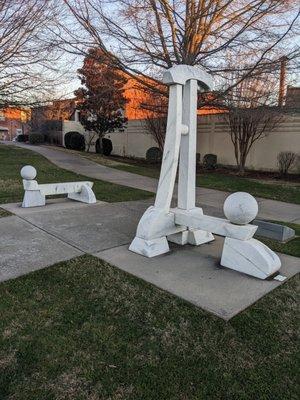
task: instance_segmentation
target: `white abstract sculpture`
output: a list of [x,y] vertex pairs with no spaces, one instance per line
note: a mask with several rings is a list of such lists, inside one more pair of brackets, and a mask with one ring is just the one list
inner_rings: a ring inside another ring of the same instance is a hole
[[[133,252],[149,257],[153,257],[169,251],[168,241],[183,245],[188,244],[199,245],[214,240],[212,233],[226,237],[221,260],[221,265],[264,279],[273,274],[280,268],[280,261],[277,255],[266,246],[252,238],[258,227],[247,224],[254,219],[258,210],[257,201],[247,193],[235,193],[227,198],[224,205],[224,212],[228,219],[217,218],[204,215],[202,209],[195,206],[196,141],[197,111],[197,93],[198,87],[206,90],[212,88],[213,82],[211,76],[199,66],[177,65],[166,71],[163,81],[169,86],[169,100],[166,136],[160,177],[154,206],[149,207],[145,212],[138,225],[136,235],[129,248]],[[178,203],[176,208],[170,209],[175,182],[179,162]]]
[[68,194],[68,198],[87,203],[96,203],[96,198],[92,190],[93,182],[86,181],[84,182],[72,182],[48,184],[40,184],[35,180],[37,173],[36,169],[32,166],[28,165],[22,168],[20,173],[23,180],[23,186],[25,191],[23,200],[22,207],[29,207],[44,206],[46,203],[46,195],[51,195]]

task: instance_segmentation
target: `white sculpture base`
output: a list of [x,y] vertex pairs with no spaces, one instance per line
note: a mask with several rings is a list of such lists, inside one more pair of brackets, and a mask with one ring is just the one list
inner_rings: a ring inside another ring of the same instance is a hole
[[185,231],[177,233],[167,236],[168,241],[181,245],[189,244],[197,246],[214,240],[214,236],[209,232],[204,231],[202,230],[192,229],[192,228]]
[[45,197],[48,195],[54,195],[67,194],[69,199],[70,199],[90,204],[96,203],[96,198],[94,193],[92,189],[93,183],[88,181],[84,182],[72,182],[44,184],[40,184],[35,180],[23,179],[23,186],[25,191],[23,200],[22,207],[26,208],[29,207],[44,206],[46,204]]
[[165,253],[169,252],[169,246],[166,237],[162,237],[160,238],[147,240],[137,237],[135,237],[131,244],[129,248],[129,250],[141,255],[151,258]]
[[[168,241],[183,245],[187,243],[198,245],[214,240],[213,236],[211,233],[195,229],[187,229],[187,227],[179,224],[175,225],[175,215],[173,211],[167,212],[161,209],[151,206],[144,213],[138,225],[136,236],[129,248],[129,250],[148,257],[153,257],[157,255],[163,254],[169,251]],[[199,208],[199,212],[203,211]]]
[[87,185],[83,185],[80,192],[69,193],[68,196],[68,198],[74,200],[90,204],[95,203],[96,203],[96,198],[94,193],[92,189]]
[[221,265],[228,268],[262,279],[265,279],[277,272],[281,266],[281,262],[278,256],[270,249],[258,240],[252,238],[244,241],[226,237],[224,244],[221,261]]
[[45,196],[41,194],[42,193],[38,190],[25,190],[22,206],[24,208],[30,207],[45,206]]

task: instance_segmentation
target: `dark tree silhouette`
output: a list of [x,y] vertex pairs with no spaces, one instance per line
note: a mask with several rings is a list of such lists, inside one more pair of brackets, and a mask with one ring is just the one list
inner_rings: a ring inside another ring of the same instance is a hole
[[[126,102],[124,95],[124,86],[126,82],[126,76],[113,66],[111,62],[100,49],[90,49],[87,56],[85,58],[83,67],[78,70],[79,76],[83,86],[75,91],[77,102],[77,108],[80,112],[80,118],[81,122],[87,131],[95,132],[100,140],[107,132],[113,132],[117,129],[122,131],[128,119],[124,117],[124,109]],[[90,144],[88,144],[88,151]]]

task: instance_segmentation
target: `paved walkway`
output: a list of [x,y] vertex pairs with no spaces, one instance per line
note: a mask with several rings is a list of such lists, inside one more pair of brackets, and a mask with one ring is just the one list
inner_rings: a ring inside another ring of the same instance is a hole
[[[260,280],[220,266],[223,238],[217,237],[215,241],[201,246],[182,246],[170,244],[171,252],[151,259],[128,251],[129,244],[135,235],[136,226],[141,216],[149,204],[149,200],[131,202],[86,204],[64,199],[48,200],[46,207],[27,208],[23,209],[19,204],[6,204],[1,206],[16,215],[0,218],[0,281],[11,279],[74,257],[88,253],[101,259],[160,288],[176,295],[224,319],[228,320],[283,283],[275,280]],[[299,272],[299,258],[280,254],[282,265],[280,273],[289,278]]]
[[[86,159],[76,154],[64,152],[48,146],[34,146],[18,143],[13,143],[14,145],[34,151],[44,156],[59,167],[84,175],[91,178],[102,180],[134,188],[152,192],[156,192],[158,180],[156,179],[135,174],[107,167]],[[260,198],[257,198],[259,205],[259,212],[258,217],[262,219],[278,220],[288,222],[300,223],[300,205]],[[196,200],[197,204],[203,207],[205,213],[210,213],[216,216],[223,216],[222,210],[224,201],[229,193],[217,190],[198,187],[196,189]],[[5,144],[12,144],[11,141]]]

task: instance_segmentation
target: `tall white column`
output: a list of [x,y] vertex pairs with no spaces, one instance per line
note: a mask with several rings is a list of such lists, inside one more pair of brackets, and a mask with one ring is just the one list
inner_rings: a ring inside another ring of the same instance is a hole
[[179,177],[178,190],[178,208],[189,210],[195,207],[195,195],[196,173],[196,141],[197,119],[197,81],[193,79],[188,81],[184,87],[183,94],[183,110],[182,123],[188,126],[188,134],[182,135],[180,149]]
[[155,207],[159,209],[163,209],[167,212],[169,212],[174,189],[179,156],[179,152],[182,129],[182,85],[178,84],[174,84],[170,86],[169,93],[168,113],[166,134],[161,171],[158,186],[155,203]]

